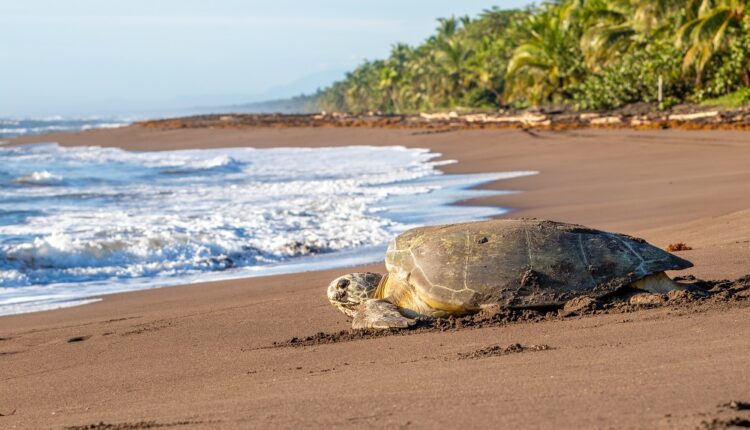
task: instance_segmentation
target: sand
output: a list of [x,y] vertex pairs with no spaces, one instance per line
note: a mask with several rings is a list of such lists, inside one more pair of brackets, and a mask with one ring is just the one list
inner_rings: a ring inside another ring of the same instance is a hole
[[[750,419],[750,411],[728,405],[729,401],[750,402],[750,301],[734,301],[707,306],[675,306],[446,331],[432,331],[297,347],[275,345],[294,338],[346,330],[350,322],[328,303],[322,291],[329,280],[346,270],[329,271],[184,286],[107,296],[99,303],[73,308],[0,318],[0,428],[61,428],[106,423],[96,428],[142,428],[172,426],[184,428],[319,427],[325,426],[429,428],[439,426],[559,428],[721,428]],[[448,172],[539,170],[540,175],[493,183],[489,187],[519,192],[470,203],[513,207],[512,216],[551,218],[640,236],[661,247],[682,241],[695,249],[677,253],[696,264],[686,272],[707,279],[737,278],[750,272],[750,138],[741,132],[590,130],[563,132],[488,130],[427,133],[410,130],[352,129],[161,130],[128,128],[17,139],[13,143],[56,141],[66,145],[101,145],[143,150],[240,146],[324,146],[362,144],[428,147],[459,163],[443,167]],[[383,270],[379,263],[365,269]]]

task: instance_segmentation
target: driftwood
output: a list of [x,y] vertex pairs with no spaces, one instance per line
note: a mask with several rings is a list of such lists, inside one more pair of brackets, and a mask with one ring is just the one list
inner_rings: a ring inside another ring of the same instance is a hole
[[238,114],[204,115],[140,122],[135,125],[142,127],[165,129],[206,128],[228,128],[232,129],[249,128],[328,127],[384,128],[442,130],[495,128],[546,129],[610,128],[655,129],[677,128],[688,129],[727,129],[750,130],[750,108],[726,110],[692,108],[686,112],[630,112],[626,111],[603,113],[585,112],[581,113],[557,112],[550,113],[526,111],[512,112],[484,112],[461,114],[455,112],[441,113],[424,113],[412,115],[402,115],[371,113],[365,114],[330,113],[308,114]]

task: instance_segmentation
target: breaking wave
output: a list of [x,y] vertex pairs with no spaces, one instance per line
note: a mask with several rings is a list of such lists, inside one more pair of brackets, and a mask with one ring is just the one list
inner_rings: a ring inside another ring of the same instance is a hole
[[63,179],[61,176],[55,175],[45,170],[42,171],[32,172],[29,174],[15,178],[11,182],[18,184],[35,185],[49,185],[61,183]]
[[425,224],[485,218],[502,213],[502,209],[449,205],[456,201],[495,192],[467,189],[485,182],[535,173],[517,172],[477,175],[445,175],[437,170],[436,154],[426,150],[397,147],[372,147],[191,150],[145,153],[95,147],[63,148],[55,144],[0,148],[0,289],[0,315],[76,304],[101,294],[191,282],[366,263],[381,259],[385,242],[409,227]]
[[34,135],[58,132],[78,131],[105,128],[116,128],[126,126],[133,121],[127,118],[107,117],[92,117],[72,118],[57,116],[52,117],[30,118],[0,118],[0,138],[10,138],[29,135]]

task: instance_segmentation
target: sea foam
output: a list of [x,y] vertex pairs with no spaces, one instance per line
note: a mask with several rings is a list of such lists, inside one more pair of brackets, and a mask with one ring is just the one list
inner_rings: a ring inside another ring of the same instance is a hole
[[122,117],[72,117],[50,116],[52,117],[30,118],[0,118],[0,138],[13,137],[42,134],[65,131],[75,131],[95,129],[114,128],[122,127],[131,123],[133,119]]
[[103,294],[184,283],[361,264],[381,259],[386,241],[405,229],[418,225],[487,218],[504,212],[502,208],[455,206],[450,203],[498,192],[468,189],[481,183],[531,174],[536,172],[513,172],[473,175],[444,175],[436,168],[447,161],[434,161],[439,155],[419,148],[358,146],[310,149],[300,148],[191,150],[143,153],[96,147],[63,148],[55,144],[0,148],[0,295],[0,314],[18,313],[83,303]]
[[55,175],[45,170],[37,172],[32,172],[29,174],[13,179],[12,182],[19,184],[44,185],[47,185],[61,182],[63,178],[61,176]]

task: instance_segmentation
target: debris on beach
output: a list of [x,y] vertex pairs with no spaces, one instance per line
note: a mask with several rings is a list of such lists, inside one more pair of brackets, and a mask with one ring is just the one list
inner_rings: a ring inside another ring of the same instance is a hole
[[750,410],[750,402],[745,402],[733,400],[729,402],[722,405],[721,404],[722,407],[734,410]]
[[503,347],[499,345],[494,345],[466,353],[458,353],[458,359],[462,360],[467,359],[477,359],[507,355],[517,353],[528,352],[543,351],[552,349],[551,347],[545,344],[527,346],[518,343],[512,344],[507,347]]
[[588,128],[641,129],[666,129],[670,128],[693,129],[750,129],[750,108],[724,109],[720,111],[713,108],[692,106],[674,112],[632,109],[625,108],[607,113],[502,109],[498,111],[460,113],[456,112],[408,114],[391,114],[372,112],[360,114],[332,112],[323,112],[315,114],[258,114],[204,115],[137,122],[135,126],[144,128],[163,129],[219,128],[226,129],[310,127],[388,128],[440,130],[440,132],[465,129],[502,128],[564,130]]
[[100,422],[93,424],[65,427],[65,430],[135,430],[171,427],[185,426],[198,424],[202,424],[202,421],[181,421],[166,423],[161,423],[154,421],[141,421],[137,422],[111,423]]
[[692,250],[693,248],[682,242],[677,242],[679,243],[670,244],[666,247],[666,251],[671,252]]
[[714,430],[734,428],[750,428],[750,416],[745,416],[737,415],[737,412],[750,410],[750,403],[733,400],[732,401],[719,405],[714,413],[708,415],[715,415],[710,419],[704,419],[701,423],[701,428],[708,430]]
[[665,415],[664,425],[665,423],[667,428],[692,428],[706,430],[714,430],[744,428],[750,428],[750,403],[736,400],[732,400],[718,405],[711,410],[697,411],[692,413],[677,415],[669,414]]

